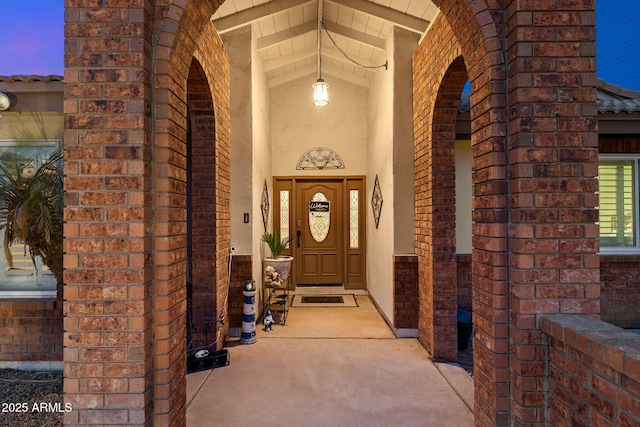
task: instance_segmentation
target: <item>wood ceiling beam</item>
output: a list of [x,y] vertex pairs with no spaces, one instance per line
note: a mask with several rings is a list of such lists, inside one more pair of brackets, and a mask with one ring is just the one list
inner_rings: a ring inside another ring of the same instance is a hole
[[[316,55],[317,51],[315,46],[309,46],[307,48],[293,52],[287,55],[269,60],[263,62],[263,70],[266,72],[282,67],[295,62],[299,60],[308,58]],[[337,49],[333,47],[323,47],[322,54],[325,56],[349,65],[353,65],[355,64],[348,59]],[[369,59],[360,57],[356,55],[349,55],[353,60],[366,67],[372,67],[382,65],[379,63],[375,63]]]
[[[257,40],[257,49],[262,50],[274,45],[288,40],[291,38],[317,31],[317,22],[311,21],[286,30],[281,31],[269,36],[262,37]],[[328,21],[324,21],[325,26],[329,32],[349,38],[384,52],[386,43],[385,39],[366,34]]]
[[331,2],[382,20],[388,21],[398,26],[422,35],[427,29],[429,25],[429,21],[424,20],[372,2],[367,0],[326,0]]
[[[352,73],[330,66],[323,66],[323,75],[327,75],[364,87],[368,88],[370,85],[370,81],[366,77],[362,77]],[[330,85],[329,92],[329,96],[331,96],[331,79],[323,79]]]
[[307,4],[315,2],[313,0],[280,0],[276,1],[270,1],[218,19],[211,19],[218,33],[222,34],[247,25],[258,20]]
[[[327,47],[323,46],[322,53],[328,57],[342,62],[347,64],[356,65],[344,56],[337,48],[333,47]],[[382,65],[380,62],[376,63],[369,59],[360,57],[354,54],[349,54],[349,58],[363,66],[368,67],[374,67]]]
[[306,48],[301,50],[295,51],[290,54],[269,60],[263,62],[264,72],[270,71],[305,58],[314,56],[317,54],[317,50],[315,46],[310,46]]
[[386,43],[385,39],[380,38],[357,31],[328,21],[323,21],[324,25],[329,32],[341,35],[345,37],[350,38],[359,42],[370,46],[374,48],[382,51],[386,51],[385,47]]
[[260,50],[265,49],[276,44],[281,43],[294,37],[317,31],[317,21],[311,21],[279,32],[274,34],[257,39],[257,49]]
[[[315,74],[317,73],[317,65],[309,65],[309,66],[293,71],[278,77],[273,78],[268,81],[269,88],[273,88],[285,84],[302,77]],[[323,66],[323,77],[326,75],[364,87],[368,88],[370,84],[369,79],[341,70],[331,66]],[[329,91],[331,97],[331,79],[325,79],[330,86]],[[311,86],[309,86],[310,101],[311,103]]]
[[[273,78],[268,80],[268,84],[269,88],[276,87],[302,77],[317,73],[317,66],[314,64],[303,68],[290,72],[278,77]],[[311,94],[311,86],[309,89]],[[312,98],[310,95],[310,103]]]

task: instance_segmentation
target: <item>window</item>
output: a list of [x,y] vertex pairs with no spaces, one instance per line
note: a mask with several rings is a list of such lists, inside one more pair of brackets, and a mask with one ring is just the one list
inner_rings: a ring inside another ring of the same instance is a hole
[[[33,261],[25,244],[15,243],[8,248],[10,253],[0,255],[0,299],[13,298],[40,298],[51,299],[56,297],[56,279],[38,256]],[[17,176],[18,172],[22,178],[31,177],[44,161],[48,159],[60,144],[60,140],[40,140],[16,142],[10,139],[9,141],[0,141],[0,163],[3,167],[2,172]],[[0,234],[0,245],[4,245],[4,230]]]
[[[289,190],[280,190],[280,232],[282,240],[288,239],[290,235],[289,224]],[[289,243],[287,243],[286,248],[290,248]]]
[[349,216],[350,220],[350,228],[349,226],[350,234],[350,248],[359,248],[359,189],[350,189],[350,212]]
[[610,156],[602,155],[599,160],[598,170],[599,190],[599,205],[600,247],[602,252],[623,252],[627,253],[640,252],[640,243],[638,230],[639,216],[638,201],[640,197],[638,181],[640,162],[640,156]]

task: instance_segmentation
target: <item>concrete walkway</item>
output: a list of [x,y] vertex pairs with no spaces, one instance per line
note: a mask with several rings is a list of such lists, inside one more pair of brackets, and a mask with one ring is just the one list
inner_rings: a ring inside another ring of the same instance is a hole
[[367,296],[356,296],[359,308],[291,308],[286,326],[276,325],[274,331],[262,332],[259,324],[258,342],[245,346],[235,342],[229,343],[230,365],[212,370],[187,375],[187,425],[195,427],[224,426],[473,426],[472,402],[473,386],[471,377],[459,366],[433,363],[428,354],[416,339],[395,339]]

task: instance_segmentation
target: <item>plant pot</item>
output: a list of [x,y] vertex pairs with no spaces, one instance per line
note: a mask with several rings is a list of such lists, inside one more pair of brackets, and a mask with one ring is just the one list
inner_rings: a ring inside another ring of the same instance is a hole
[[284,284],[288,279],[290,273],[293,257],[289,256],[283,256],[276,258],[263,258],[263,273],[267,266],[273,267],[280,276]]

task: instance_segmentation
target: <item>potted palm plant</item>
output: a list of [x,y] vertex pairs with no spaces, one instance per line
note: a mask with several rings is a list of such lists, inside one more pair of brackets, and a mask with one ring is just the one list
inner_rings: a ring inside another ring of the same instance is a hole
[[282,255],[282,252],[286,249],[288,244],[295,238],[291,236],[281,237],[280,232],[274,229],[273,233],[265,232],[262,237],[262,241],[266,243],[271,253],[272,257],[265,257],[263,261],[263,270],[266,271],[267,267],[271,267],[277,272],[282,284],[286,283],[290,271],[293,258],[292,256]]
[[10,267],[12,262],[9,246],[16,242],[26,244],[35,265],[35,258],[39,256],[54,276],[57,283],[58,294],[60,298],[63,279],[63,182],[61,166],[63,149],[59,148],[32,173],[32,161],[0,161],[0,227],[4,232],[4,252]]

